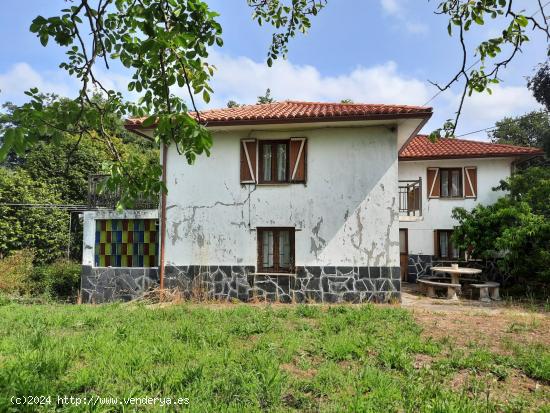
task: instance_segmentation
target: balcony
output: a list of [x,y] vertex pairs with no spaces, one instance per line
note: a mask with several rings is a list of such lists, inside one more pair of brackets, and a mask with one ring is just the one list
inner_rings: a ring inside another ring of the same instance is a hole
[[[111,191],[104,188],[104,184],[108,176],[109,175],[90,175],[88,179],[88,209],[115,209],[117,203],[120,199],[120,191]],[[156,209],[159,203],[158,199],[148,199],[139,197],[136,201],[132,209]]]
[[420,177],[418,180],[399,180],[399,211],[400,217],[418,217],[422,216],[422,181]]

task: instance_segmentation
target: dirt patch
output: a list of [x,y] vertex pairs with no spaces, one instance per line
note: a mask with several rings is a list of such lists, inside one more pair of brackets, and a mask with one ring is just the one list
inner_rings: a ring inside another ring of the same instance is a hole
[[451,388],[464,391],[471,397],[480,397],[480,394],[497,404],[508,405],[518,400],[528,398],[532,401],[531,408],[535,408],[546,406],[550,401],[550,387],[528,377],[519,370],[512,369],[509,374],[504,380],[500,380],[490,373],[484,373],[474,372],[468,369],[464,369],[459,371],[449,380],[448,384]]
[[[540,344],[546,347],[550,346],[550,314],[533,312],[518,308],[507,308],[495,302],[486,307],[474,302],[472,306],[468,300],[461,300],[455,304],[444,300],[434,300],[406,293],[402,305],[411,311],[412,316],[423,329],[422,336],[444,344],[442,352],[433,358],[426,355],[417,355],[414,362],[415,368],[430,368],[432,363],[447,357],[455,350],[470,352],[480,348],[486,348],[493,353],[512,356],[511,344]],[[484,397],[502,406],[527,400],[530,409],[536,409],[550,404],[550,385],[531,378],[518,369],[507,367],[505,376],[475,369],[462,369],[450,376],[447,385],[451,388],[463,391],[471,397]]]
[[430,367],[434,359],[432,356],[424,354],[417,354],[416,353],[415,358],[413,365],[415,369],[427,368],[431,368]]
[[431,311],[423,309],[413,309],[412,314],[415,319],[423,328],[423,335],[438,341],[444,341],[448,338],[455,345],[461,347],[481,345],[488,346],[494,351],[504,354],[509,353],[506,344],[511,340],[521,343],[550,345],[550,317],[544,314],[518,312],[513,310],[501,310],[488,313],[467,309],[449,312],[441,311]]
[[500,302],[494,302],[486,304],[475,301],[462,299],[455,302],[443,299],[431,299],[424,296],[409,286],[409,290],[404,291],[402,306],[410,310],[414,318],[423,328],[423,335],[439,341],[447,339],[455,345],[460,347],[480,345],[488,346],[494,351],[506,354],[508,350],[506,344],[511,341],[527,344],[539,343],[546,346],[550,345],[550,314],[533,312],[518,308],[507,308]]
[[314,377],[317,373],[317,370],[313,368],[303,370],[297,367],[295,364],[291,363],[285,363],[280,366],[282,370],[298,378],[305,379],[310,379]]

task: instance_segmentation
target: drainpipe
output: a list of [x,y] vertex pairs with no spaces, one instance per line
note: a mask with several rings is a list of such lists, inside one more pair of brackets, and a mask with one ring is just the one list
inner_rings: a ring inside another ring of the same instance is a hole
[[[160,292],[160,300],[162,301],[164,293],[165,252],[166,224],[166,193],[163,189],[161,196],[161,214],[160,218],[161,222],[161,232],[160,249],[159,266]],[[163,143],[162,156],[162,180],[164,187],[167,187],[167,180],[166,176],[167,166],[167,145]]]

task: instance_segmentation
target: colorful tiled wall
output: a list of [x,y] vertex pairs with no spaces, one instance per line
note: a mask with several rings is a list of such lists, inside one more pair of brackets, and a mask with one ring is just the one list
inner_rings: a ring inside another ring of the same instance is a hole
[[158,237],[157,219],[109,219],[107,220],[96,220],[95,259],[95,266],[98,267],[157,267]]

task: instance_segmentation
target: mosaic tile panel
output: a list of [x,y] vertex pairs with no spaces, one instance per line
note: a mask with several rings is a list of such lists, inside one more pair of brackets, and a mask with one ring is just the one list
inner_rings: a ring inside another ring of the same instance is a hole
[[157,255],[158,247],[158,233],[157,220],[153,219],[108,219],[106,220],[96,220],[95,247],[95,254],[94,261],[96,267],[154,267],[158,265]]

